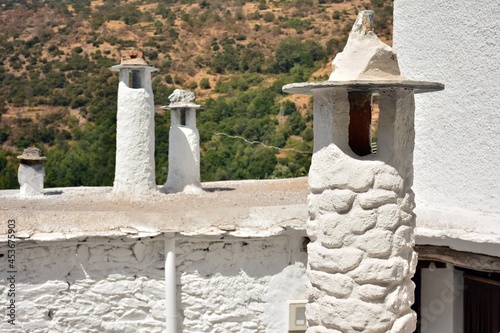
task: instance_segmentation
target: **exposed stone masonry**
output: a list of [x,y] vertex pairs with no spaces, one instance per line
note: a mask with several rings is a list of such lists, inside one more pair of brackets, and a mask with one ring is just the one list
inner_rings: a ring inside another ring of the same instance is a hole
[[[313,167],[310,174],[310,185],[311,193],[308,198],[310,217],[307,232],[312,241],[309,245],[309,277],[311,281],[310,302],[307,309],[310,328],[307,332],[399,332],[413,332],[415,316],[410,309],[413,299],[413,284],[410,278],[414,274],[417,258],[412,248],[414,244],[413,231],[416,216],[412,213],[414,202],[412,190],[404,191],[403,180],[394,168],[381,162],[359,161],[346,156],[335,146],[331,145],[317,153],[314,158],[321,159],[326,155],[333,156],[341,166],[344,163],[358,170],[364,169],[363,176],[346,183],[339,175],[342,171],[335,168],[327,170],[326,166]],[[329,186],[324,186],[324,181],[316,179],[320,176],[329,180]]]
[[[56,332],[86,332],[90,333],[109,332],[136,333],[161,333],[165,325],[164,307],[165,299],[164,274],[164,242],[160,239],[133,240],[122,238],[110,238],[93,237],[61,243],[63,242],[18,242],[17,251],[16,301],[17,315],[15,326],[6,323],[5,311],[0,312],[0,332],[22,332],[41,333]],[[1,283],[0,290],[2,296],[6,296],[6,284]],[[5,264],[0,272],[5,277]],[[2,246],[2,252],[7,251]]]

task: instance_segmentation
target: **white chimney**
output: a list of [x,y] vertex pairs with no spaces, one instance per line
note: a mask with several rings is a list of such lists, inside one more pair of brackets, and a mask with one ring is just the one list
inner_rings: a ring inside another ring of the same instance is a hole
[[200,162],[199,133],[196,124],[196,110],[203,107],[194,103],[195,99],[194,93],[182,90],[176,89],[169,97],[171,104],[162,108],[171,109],[171,125],[169,135],[169,167],[167,181],[161,191],[168,193],[178,192],[193,193],[202,193],[200,178]]
[[114,194],[129,196],[146,194],[156,189],[154,152],[155,146],[154,123],[154,98],[151,83],[151,73],[158,69],[148,65],[143,58],[142,51],[123,51],[121,64],[113,66],[110,70],[119,72],[117,123],[115,179],[113,189]]
[[45,172],[43,162],[47,158],[41,156],[41,151],[36,148],[28,148],[23,150],[23,154],[17,157],[20,161],[20,165],[18,171],[18,181],[20,185],[20,197],[27,197],[39,195],[43,195]]
[[[373,11],[365,11],[359,13],[344,50],[336,56],[333,62],[334,70],[328,81],[295,83],[282,87],[285,92],[310,94],[314,96],[314,152],[308,180],[311,193],[308,198],[309,216],[307,232],[311,241],[308,245],[308,272],[311,282],[306,314],[309,325],[306,333],[323,332],[376,332],[409,333],[415,331],[416,315],[411,309],[414,285],[411,280],[417,264],[417,256],[413,249],[415,220],[413,193],[411,189],[413,179],[414,117],[414,94],[444,89],[443,85],[433,82],[410,81],[401,75],[396,56],[390,47],[381,42],[373,31]],[[371,128],[374,94],[380,98],[377,149],[373,150]]]

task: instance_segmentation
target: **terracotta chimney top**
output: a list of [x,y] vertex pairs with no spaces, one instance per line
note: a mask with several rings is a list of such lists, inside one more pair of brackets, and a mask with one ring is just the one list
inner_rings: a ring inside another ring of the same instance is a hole
[[135,49],[130,49],[132,50],[125,50],[121,51],[121,65],[131,65],[148,66],[148,65],[144,58],[143,52],[139,50]]
[[154,72],[158,70],[158,69],[150,65],[145,61],[143,52],[139,50],[135,49],[131,49],[125,50],[120,51],[120,55],[121,61],[119,65],[115,65],[110,68],[113,71],[119,72],[123,69],[133,69],[131,70],[140,69],[146,69],[150,72]]

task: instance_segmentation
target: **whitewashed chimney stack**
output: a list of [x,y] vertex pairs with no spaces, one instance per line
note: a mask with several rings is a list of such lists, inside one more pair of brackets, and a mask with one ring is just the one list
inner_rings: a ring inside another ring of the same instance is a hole
[[196,110],[200,109],[203,107],[195,103],[195,96],[192,92],[176,89],[169,97],[171,104],[162,108],[171,109],[171,125],[169,133],[169,164],[167,180],[162,189],[163,192],[170,193],[177,192],[192,193],[196,194],[202,192],[200,177],[200,160],[199,133],[196,124]]
[[[396,56],[390,47],[380,41],[373,32],[373,11],[365,11],[359,13],[344,50],[336,56],[333,62],[333,71],[328,81],[289,84],[283,87],[284,92],[310,94],[314,95],[314,151],[309,176],[310,194],[308,198],[309,218],[306,231],[311,240],[308,246],[308,273],[311,283],[306,313],[309,327],[307,333],[331,332],[356,333],[373,333],[377,332],[408,333],[415,331],[416,316],[410,307],[414,299],[414,285],[411,280],[417,264],[417,256],[413,249],[415,219],[412,187],[413,175],[414,122],[414,93],[444,89],[443,84],[406,80],[400,73]],[[371,125],[374,95],[380,97],[380,113],[378,131],[377,151],[373,150]]]
[[151,73],[158,70],[153,67],[149,66],[143,58],[142,52],[134,50],[122,52],[121,64],[113,66],[110,70],[119,72],[117,123],[115,176],[113,188],[114,193],[121,196],[130,197],[144,195],[156,190],[154,153],[155,147],[154,117],[155,113],[154,100],[151,81]]
[[20,185],[20,197],[29,197],[43,195],[45,172],[43,164],[47,157],[41,157],[41,150],[37,148],[28,148],[23,150],[23,154],[17,157],[20,161],[20,165],[18,171],[18,181]]

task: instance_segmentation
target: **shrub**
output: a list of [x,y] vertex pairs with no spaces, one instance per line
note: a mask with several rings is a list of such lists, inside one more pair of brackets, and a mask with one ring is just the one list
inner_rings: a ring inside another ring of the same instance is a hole
[[263,14],[263,18],[265,22],[271,22],[275,20],[275,15],[271,12],[267,12]]
[[375,7],[379,7],[380,8],[384,6],[384,0],[370,0],[371,4]]
[[287,100],[288,101],[283,102],[283,103],[280,108],[284,115],[289,115],[295,112],[296,112],[296,107],[295,103],[292,102]]
[[209,89],[211,88],[210,83],[208,78],[202,78],[200,81],[199,87],[202,89]]
[[302,33],[303,30],[307,30],[311,28],[311,21],[307,20],[301,20],[293,17],[287,20],[287,25],[291,28],[295,29],[297,32],[298,33]]

